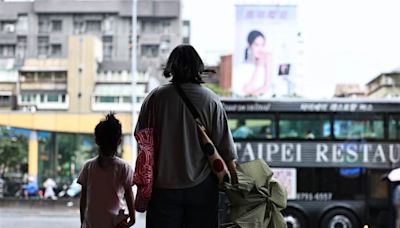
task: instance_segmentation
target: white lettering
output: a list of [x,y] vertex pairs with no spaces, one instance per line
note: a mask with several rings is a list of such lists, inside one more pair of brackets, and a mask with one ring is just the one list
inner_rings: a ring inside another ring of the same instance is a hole
[[369,149],[370,151],[372,146],[367,144],[368,145],[363,145],[363,161],[364,163],[368,163],[369,161]]
[[316,149],[317,156],[316,158],[316,162],[328,162],[328,158],[326,154],[328,151],[328,146],[325,144],[317,144]]
[[301,144],[297,144],[296,147],[296,160],[297,162],[301,162],[302,160],[301,154],[302,154]]
[[384,163],[385,161],[386,163],[386,160],[382,146],[383,145],[377,145],[377,146],[372,162],[378,162],[378,157],[380,160],[380,161]]
[[263,157],[263,143],[258,143],[257,148],[258,148],[257,153],[257,158],[259,159],[263,159],[264,155]]
[[269,143],[271,144],[267,144],[267,160],[265,160],[270,162],[273,161],[272,156],[273,154],[277,154],[279,150],[279,148],[278,144],[274,143]]
[[357,145],[351,144],[349,146],[348,144],[347,151],[347,155],[346,160],[351,163],[353,163],[357,161],[358,160]]
[[[396,163],[400,162],[400,146],[399,144],[393,145],[394,144],[390,144],[389,147],[389,159],[391,163]],[[395,145],[396,146],[397,149],[395,149]],[[397,156],[397,157],[394,156],[398,155]]]
[[343,145],[338,145],[334,144],[332,150],[332,162],[344,162],[345,157],[343,151]]
[[282,162],[293,162],[294,160],[294,154],[292,154],[293,152],[294,147],[293,144],[282,144],[282,151],[281,156]]
[[[255,159],[255,155],[254,154],[253,149],[250,143],[246,143],[243,153],[242,157],[242,161],[253,160]],[[249,159],[245,159],[246,155],[248,158]]]

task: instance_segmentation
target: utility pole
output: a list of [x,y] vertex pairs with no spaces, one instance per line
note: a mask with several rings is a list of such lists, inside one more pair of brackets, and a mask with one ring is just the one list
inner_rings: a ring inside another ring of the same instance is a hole
[[136,114],[136,102],[137,98],[136,91],[136,84],[137,62],[137,1],[139,0],[132,0],[132,22],[131,45],[131,87],[132,85],[131,91],[132,95],[131,100],[132,98],[132,115],[131,119],[132,121],[132,125],[131,150],[132,155],[131,164],[134,169],[135,167],[136,160],[137,154],[137,146],[136,141],[133,134],[135,129],[137,112]]

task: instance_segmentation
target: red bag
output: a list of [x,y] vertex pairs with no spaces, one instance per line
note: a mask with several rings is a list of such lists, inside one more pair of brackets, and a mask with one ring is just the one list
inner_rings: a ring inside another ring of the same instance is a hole
[[135,133],[135,137],[137,141],[138,145],[138,156],[136,162],[135,170],[133,180],[137,187],[137,193],[135,201],[135,210],[139,212],[146,212],[151,197],[153,185],[153,180],[155,172],[154,162],[155,156],[155,148],[156,142],[154,132],[155,121],[154,114],[155,108],[153,99],[153,95],[149,101],[149,105],[150,109],[148,112],[148,124],[146,128],[141,129]]

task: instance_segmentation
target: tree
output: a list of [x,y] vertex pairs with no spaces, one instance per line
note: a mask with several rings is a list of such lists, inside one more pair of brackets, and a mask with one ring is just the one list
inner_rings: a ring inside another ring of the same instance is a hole
[[228,94],[227,92],[222,89],[219,85],[211,83],[205,83],[204,86],[208,88],[218,95],[221,96],[227,96]]
[[27,161],[27,155],[28,141],[26,136],[21,134],[16,134],[10,130],[0,126],[0,176],[3,176],[7,171],[8,173],[15,172],[20,172],[20,166]]

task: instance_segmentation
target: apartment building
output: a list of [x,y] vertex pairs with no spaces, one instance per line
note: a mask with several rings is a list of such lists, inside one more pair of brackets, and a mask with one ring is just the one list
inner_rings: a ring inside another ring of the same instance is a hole
[[[132,0],[37,0],[33,1],[0,1],[0,103],[2,107],[16,108],[15,99],[20,109],[48,110],[77,112],[106,111],[112,109],[116,111],[131,111],[131,88],[132,8]],[[182,42],[180,10],[180,0],[139,0],[137,11],[137,82],[137,103],[142,100],[150,87],[148,81],[161,79],[161,69],[172,48]]]
[[396,98],[400,97],[400,68],[398,68],[391,72],[387,73],[383,73],[374,78],[366,84],[367,88],[367,96],[373,98]]

